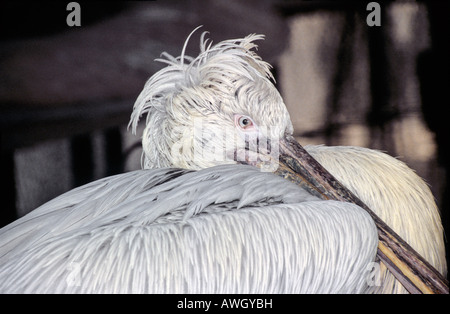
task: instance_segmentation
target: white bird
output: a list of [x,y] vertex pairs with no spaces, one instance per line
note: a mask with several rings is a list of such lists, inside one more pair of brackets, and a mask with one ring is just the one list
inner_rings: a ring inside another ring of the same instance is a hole
[[100,180],[71,191],[37,209],[2,232],[2,249],[0,281],[1,292],[136,293],[316,293],[361,292],[366,288],[367,263],[374,259],[377,244],[375,227],[369,216],[355,205],[331,201],[324,208],[316,198],[284,179],[249,166],[237,165],[225,165],[194,172],[169,168],[137,171]]
[[[354,204],[319,199],[313,189],[300,187],[269,172],[282,165],[276,162],[293,131],[288,112],[280,95],[272,83],[268,64],[256,56],[254,41],[263,38],[257,34],[212,45],[202,33],[200,53],[196,58],[185,55],[187,40],[179,58],[163,53],[167,66],[151,77],[136,101],[130,123],[135,133],[140,116],[147,114],[147,119],[142,141],[144,169],[99,180],[63,194],[0,230],[0,293],[24,292],[189,293],[313,293],[406,292],[382,265],[379,283],[371,281],[378,241],[377,231],[371,216]],[[307,150],[345,185],[366,203],[390,226],[442,273],[446,272],[442,227],[436,205],[426,184],[403,163],[380,152],[361,148],[310,146]],[[244,162],[261,168],[235,164]]]

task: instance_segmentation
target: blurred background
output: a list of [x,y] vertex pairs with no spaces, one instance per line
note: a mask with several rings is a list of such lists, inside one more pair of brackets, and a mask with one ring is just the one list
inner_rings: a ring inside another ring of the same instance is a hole
[[153,61],[163,51],[178,56],[188,34],[200,24],[204,27],[193,36],[187,54],[197,55],[200,32],[207,30],[214,42],[255,33],[266,34],[266,40],[259,43],[259,54],[274,66],[277,87],[281,92],[293,120],[296,135],[302,144],[353,145],[379,149],[404,161],[428,182],[440,207],[445,225],[448,226],[449,126],[445,105],[449,88],[449,5],[447,1],[377,1],[381,9],[381,26],[367,26],[368,1],[234,0],[174,0],[170,1],[78,1],[81,8],[81,27],[69,27],[66,22],[68,2],[0,2],[0,132],[2,199],[0,214],[0,227],[68,190],[99,178],[140,168],[140,134],[133,136],[126,130],[134,101],[148,78],[163,66]]

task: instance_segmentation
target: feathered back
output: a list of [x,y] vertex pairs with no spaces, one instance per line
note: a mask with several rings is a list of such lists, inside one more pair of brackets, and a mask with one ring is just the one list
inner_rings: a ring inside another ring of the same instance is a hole
[[[203,32],[200,39],[200,54],[195,58],[185,55],[186,48],[193,31],[186,40],[180,56],[174,57],[164,51],[161,58],[154,60],[168,65],[156,73],[148,80],[135,103],[129,126],[135,135],[140,118],[147,113],[146,128],[143,135],[143,168],[152,168],[172,166],[197,169],[202,167],[190,167],[188,165],[172,163],[170,153],[175,143],[183,142],[181,138],[192,138],[193,134],[187,134],[193,130],[193,118],[216,115],[218,123],[222,124],[219,119],[226,119],[234,112],[260,112],[267,112],[267,108],[249,109],[251,103],[261,103],[260,99],[272,99],[271,103],[280,103],[284,107],[281,97],[278,92],[270,81],[274,79],[270,71],[271,66],[260,58],[254,51],[257,47],[254,41],[264,39],[263,35],[252,34],[240,39],[226,40],[213,45],[211,41],[205,37],[208,32]],[[278,116],[285,121],[288,116],[287,110],[283,108]],[[236,101],[239,90],[248,99]],[[176,155],[182,155],[177,151]],[[250,102],[249,97],[253,98]]]
[[319,200],[298,186],[272,174],[264,173],[253,167],[240,165],[226,165],[194,172],[177,169],[140,170],[102,179],[68,192],[0,230],[0,293],[352,293],[359,292],[366,287],[367,263],[372,262],[375,256],[377,244],[376,227],[368,214],[354,204]]

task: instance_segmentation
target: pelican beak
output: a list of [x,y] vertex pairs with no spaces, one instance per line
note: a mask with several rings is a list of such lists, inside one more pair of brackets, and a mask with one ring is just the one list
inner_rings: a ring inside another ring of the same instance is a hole
[[319,198],[349,202],[356,204],[366,210],[371,216],[377,226],[379,238],[379,242],[377,256],[394,275],[405,287],[410,293],[438,293],[449,294],[448,281],[433,267],[389,227],[364,203],[336,179],[321,165],[296,141],[292,135],[287,134],[279,142],[278,162],[274,173],[289,180],[301,186]]
[[274,150],[273,142],[265,138],[259,142],[267,143],[268,149],[246,150],[245,158],[236,160],[243,160],[239,163],[255,166],[259,168],[263,171],[270,171],[300,186],[319,198],[327,200],[331,199],[356,203],[361,206],[365,205],[341,184],[306,151],[295,139],[292,135],[286,134],[283,139],[277,140],[278,147]]
[[289,180],[301,186],[317,197],[324,199],[335,199],[357,203],[358,201],[350,191],[341,184],[303,148],[295,139],[292,135],[287,134],[279,142],[278,168],[273,172],[276,174]]

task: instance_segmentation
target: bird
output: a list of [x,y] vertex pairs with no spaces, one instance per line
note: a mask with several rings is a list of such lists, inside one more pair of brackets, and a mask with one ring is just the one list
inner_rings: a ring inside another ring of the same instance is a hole
[[[322,199],[317,191],[306,184],[296,184],[276,175],[285,146],[292,142],[293,126],[282,98],[275,86],[269,64],[258,56],[255,41],[264,39],[263,35],[251,34],[243,38],[225,40],[215,44],[202,32],[198,57],[186,55],[186,48],[197,27],[188,37],[178,58],[164,52],[157,60],[165,65],[146,82],[133,107],[129,127],[136,134],[139,121],[145,116],[145,128],[142,135],[142,169],[104,178],[64,193],[0,230],[0,292],[5,293],[406,293],[405,289],[376,258],[378,240],[377,229],[371,216],[359,206],[351,203]],[[342,183],[368,205],[441,273],[446,273],[442,226],[438,210],[428,186],[404,163],[379,151],[355,147],[305,146],[306,150]]]
[[[44,212],[38,208],[24,221],[10,227],[1,240],[14,248],[20,247],[20,253],[12,249],[1,257],[1,292],[15,293],[291,293],[359,293],[366,287],[366,262],[374,258],[376,250],[376,232],[373,222],[368,215],[355,205],[344,206],[332,200],[324,211],[319,200],[294,184],[274,175],[262,172],[253,167],[241,165],[225,165],[204,169],[197,172],[173,168],[136,171],[97,181],[69,192],[47,204]],[[318,270],[315,276],[305,270],[305,263]],[[328,230],[342,233],[344,237],[331,237]],[[346,256],[340,255],[341,244],[349,250]],[[320,258],[313,253],[319,248],[324,256]],[[310,234],[317,234],[317,226],[322,233],[309,240]],[[19,236],[14,232],[14,228],[21,228]],[[40,228],[35,230],[35,224],[40,220]],[[346,265],[345,271],[340,271],[340,265]]]

